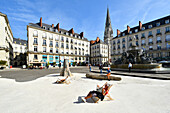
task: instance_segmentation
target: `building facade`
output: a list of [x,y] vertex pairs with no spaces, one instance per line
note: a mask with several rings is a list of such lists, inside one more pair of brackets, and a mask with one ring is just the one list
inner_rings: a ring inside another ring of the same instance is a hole
[[90,47],[90,42],[84,37],[84,33],[82,32],[79,34],[74,32],[73,28],[68,31],[60,28],[59,26],[59,22],[55,27],[54,24],[50,25],[43,23],[42,22],[42,18],[40,18],[40,22],[38,23],[30,23],[27,27],[28,47],[28,57],[27,62],[28,60],[28,65],[41,65],[46,66],[48,62],[51,65],[55,64],[58,65],[61,63],[61,65],[64,61],[64,59],[69,59],[70,66],[71,65],[73,65],[73,63],[81,64],[84,63],[89,63]]
[[0,60],[7,61],[7,65],[6,63],[7,66],[12,65],[13,55],[13,49],[12,45],[13,39],[13,34],[10,26],[9,21],[6,14],[4,14],[0,12]]
[[121,31],[117,29],[117,36],[112,39],[111,41],[111,45],[112,53],[111,52],[112,59],[112,63],[119,58],[121,58],[121,55],[122,53],[132,49],[132,38],[135,36],[136,43],[137,47],[137,49],[143,49],[147,54],[149,56],[153,58],[158,61],[163,60],[170,60],[170,16],[167,16],[162,18],[143,24],[139,20],[139,25],[135,27],[131,28],[127,24],[127,30],[126,30],[122,32]]
[[25,40],[23,40],[19,38],[14,38],[13,41],[13,66],[15,67],[25,65],[27,64],[26,60],[27,52],[27,41]]
[[108,45],[101,40],[100,40],[98,36],[97,39],[94,41],[90,41],[90,52],[91,64],[94,65],[104,64],[108,62]]

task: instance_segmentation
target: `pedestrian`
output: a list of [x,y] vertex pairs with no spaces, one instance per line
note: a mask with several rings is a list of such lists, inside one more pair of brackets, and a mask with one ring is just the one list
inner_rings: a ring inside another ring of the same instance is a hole
[[102,69],[103,67],[101,63],[99,66],[100,73],[102,73]]
[[132,65],[130,61],[128,66],[129,70],[129,74],[131,71]]
[[59,64],[59,68],[61,68],[61,61]]
[[89,64],[89,69],[91,73],[91,64]]
[[111,71],[109,67],[108,68],[107,73],[108,71],[107,75],[109,82],[110,80]]

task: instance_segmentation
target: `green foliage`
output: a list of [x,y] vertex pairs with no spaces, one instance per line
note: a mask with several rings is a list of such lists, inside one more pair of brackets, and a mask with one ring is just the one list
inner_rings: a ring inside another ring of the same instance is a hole
[[73,66],[75,66],[77,62],[73,62]]
[[6,65],[7,61],[1,60],[0,61],[0,65]]
[[53,66],[56,66],[56,62],[53,62]]
[[48,61],[47,66],[48,68],[50,64],[50,63]]

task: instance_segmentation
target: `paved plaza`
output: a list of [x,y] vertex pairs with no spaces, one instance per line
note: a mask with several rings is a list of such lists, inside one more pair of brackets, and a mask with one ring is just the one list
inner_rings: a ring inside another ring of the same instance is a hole
[[[103,113],[107,112],[109,113],[113,112],[118,113],[170,113],[170,103],[169,105],[170,97],[169,98],[170,90],[170,84],[169,80],[163,80],[144,78],[127,76],[117,75],[111,74],[122,78],[122,81],[111,81],[90,79],[85,77],[85,74],[89,71],[87,67],[75,67],[70,69],[74,76],[68,79],[72,83],[68,85],[64,84],[53,84],[59,78],[64,78],[59,75],[59,69],[27,70],[17,69],[0,71],[0,105],[0,111],[4,113],[66,113]],[[107,98],[102,102],[100,100],[98,104],[90,103],[82,103],[78,97],[87,96],[88,92],[96,89],[96,85],[103,85],[106,81],[114,85],[110,90],[110,95],[114,100],[109,102]],[[99,67],[93,67],[92,70],[97,70]]]

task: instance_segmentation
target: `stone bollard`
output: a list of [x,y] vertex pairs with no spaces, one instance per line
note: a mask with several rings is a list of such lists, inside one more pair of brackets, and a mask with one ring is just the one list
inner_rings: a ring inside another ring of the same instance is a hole
[[64,64],[62,69],[60,73],[60,76],[73,76],[69,68],[69,66],[68,59],[64,59]]

